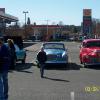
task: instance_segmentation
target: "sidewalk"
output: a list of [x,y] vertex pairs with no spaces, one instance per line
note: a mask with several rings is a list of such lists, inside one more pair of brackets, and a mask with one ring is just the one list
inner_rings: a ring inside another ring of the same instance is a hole
[[[30,63],[33,63],[35,67],[38,64],[36,63],[36,58],[35,59],[36,55],[40,49],[42,43],[41,42],[38,42],[39,43],[33,44],[34,45],[28,46],[28,47],[24,48],[27,52],[28,53],[28,56],[26,57],[26,61],[28,61],[29,62],[29,60],[28,60],[30,58],[30,59],[34,59]],[[34,56],[34,58],[32,58]],[[32,55],[34,55],[32,56]]]
[[24,48],[25,50],[29,51],[33,51],[34,52],[39,51],[40,48],[38,48],[42,46],[40,45],[43,43],[40,42],[38,43],[37,43],[31,46]]

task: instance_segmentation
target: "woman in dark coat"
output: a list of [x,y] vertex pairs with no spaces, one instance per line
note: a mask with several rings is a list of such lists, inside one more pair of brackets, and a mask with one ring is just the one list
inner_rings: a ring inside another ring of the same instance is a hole
[[16,54],[15,50],[14,43],[12,39],[9,39],[7,40],[10,51],[11,63],[10,69],[13,69],[11,70],[15,69],[16,58]]

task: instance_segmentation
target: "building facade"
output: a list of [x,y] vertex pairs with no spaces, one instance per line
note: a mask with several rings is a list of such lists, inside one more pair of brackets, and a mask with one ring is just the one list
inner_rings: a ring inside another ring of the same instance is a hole
[[[34,25],[32,26],[34,35],[37,41],[38,40],[40,39],[41,40],[48,41],[54,39],[61,38],[62,36],[62,30],[64,26],[56,25]],[[63,35],[64,35],[64,34],[63,33]]]
[[6,24],[11,24],[11,22],[17,22],[18,20],[18,18],[9,14],[8,15],[5,11],[5,8],[0,8],[0,36],[4,35],[6,28]]

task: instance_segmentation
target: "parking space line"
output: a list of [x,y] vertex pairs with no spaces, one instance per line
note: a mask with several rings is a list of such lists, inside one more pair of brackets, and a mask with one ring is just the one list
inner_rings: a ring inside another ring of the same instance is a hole
[[70,92],[71,100],[75,100],[75,94],[72,90],[72,92]]

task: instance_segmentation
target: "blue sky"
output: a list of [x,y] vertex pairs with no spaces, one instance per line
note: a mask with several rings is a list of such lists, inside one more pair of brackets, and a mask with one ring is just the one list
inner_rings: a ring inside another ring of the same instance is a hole
[[19,22],[24,23],[24,18],[25,20],[24,16],[23,11],[28,11],[27,17],[30,17],[31,21],[31,23],[37,22],[35,23],[40,24],[46,24],[46,21],[44,20],[49,20],[49,24],[53,24],[51,23],[55,22],[55,24],[58,24],[60,20],[61,21],[65,24],[70,25],[74,24],[75,25],[80,25],[82,21],[83,11],[83,9],[87,8],[92,9],[92,17],[95,18],[100,18],[100,0],[0,0],[0,6],[1,8],[5,8],[6,9],[6,13],[13,15],[19,18]]

